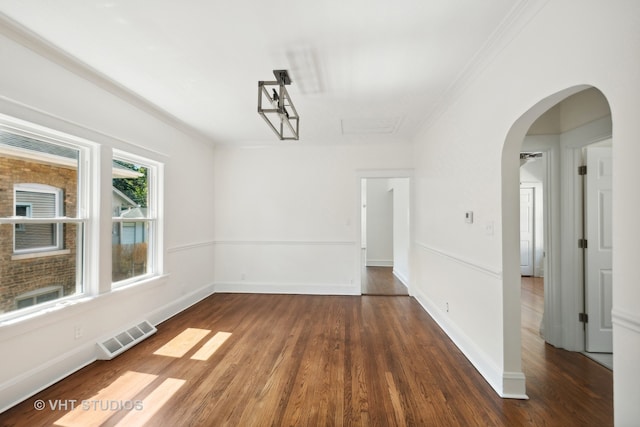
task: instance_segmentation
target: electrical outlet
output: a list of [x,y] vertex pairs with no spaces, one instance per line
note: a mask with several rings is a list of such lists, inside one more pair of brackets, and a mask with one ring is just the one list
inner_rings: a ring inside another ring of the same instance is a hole
[[74,330],[74,339],[76,339],[76,340],[81,338],[83,334],[83,330],[81,326],[79,325],[75,325]]
[[449,304],[450,303],[446,302],[446,311],[448,314],[449,310]]
[[491,236],[494,235],[494,225],[493,221],[487,221],[485,224],[485,233],[487,236]]

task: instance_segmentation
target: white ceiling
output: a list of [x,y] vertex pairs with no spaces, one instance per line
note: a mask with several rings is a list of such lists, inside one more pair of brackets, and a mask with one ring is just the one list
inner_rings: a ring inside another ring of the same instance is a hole
[[342,143],[410,140],[502,22],[522,0],[238,0],[234,1],[204,0],[0,0],[0,11],[60,49],[183,122],[217,144],[281,144],[257,113],[258,80],[274,80],[272,69],[288,69],[293,81],[288,90],[300,116],[300,141],[304,143]]

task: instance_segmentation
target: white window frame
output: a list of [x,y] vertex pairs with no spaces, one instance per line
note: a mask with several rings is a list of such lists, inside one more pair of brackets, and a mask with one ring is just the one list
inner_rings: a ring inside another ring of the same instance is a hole
[[[20,217],[31,217],[32,205],[33,204],[27,203],[14,203],[14,209],[15,209],[20,206],[21,207],[25,207],[26,209],[26,215],[22,216],[21,215],[17,215],[17,211],[15,216]],[[20,224],[16,224],[15,227],[14,231],[17,232],[21,232],[25,231],[24,223]],[[14,237],[14,249],[15,247],[15,235]]]
[[63,296],[63,287],[59,285],[53,285],[38,289],[16,296],[14,299],[17,308],[20,301],[29,300],[33,300],[34,303],[24,308],[32,307],[38,305],[37,301],[37,297],[56,292],[59,297],[54,300],[57,300]]
[[[76,300],[91,295],[98,294],[98,284],[95,278],[99,267],[94,255],[98,242],[96,230],[99,222],[96,213],[99,206],[99,198],[94,196],[99,193],[99,180],[95,177],[98,173],[99,157],[99,145],[91,141],[42,126],[8,116],[0,113],[0,130],[6,132],[73,149],[78,151],[77,168],[77,184],[76,217],[41,218],[7,217],[0,217],[0,224],[18,224],[28,222],[67,225],[82,226],[82,238],[78,240],[76,250],[76,264],[77,268],[75,293],[58,299],[0,314],[0,323],[5,321],[28,317],[39,312],[44,312],[54,307],[63,305],[72,300]],[[14,255],[12,260],[59,254],[61,250],[52,252],[38,252]],[[12,148],[3,146],[0,150],[0,155],[11,156]]]
[[59,222],[49,221],[63,218],[62,214],[64,199],[62,189],[43,184],[21,183],[14,184],[14,213],[16,206],[29,206],[28,212],[32,210],[32,205],[27,203],[17,203],[17,192],[24,192],[53,194],[55,198],[55,214],[53,218],[33,218],[30,214],[26,217],[20,217],[16,215],[16,218],[25,218],[22,222],[16,224],[15,231],[18,231],[18,226],[22,225],[24,230],[24,225],[29,223],[38,224],[55,224],[55,245],[21,249],[16,249],[16,236],[14,231],[13,240],[13,251],[15,255],[35,253],[59,251],[64,249],[64,242],[63,223]]
[[122,224],[126,222],[141,222],[148,223],[147,250],[147,273],[115,282],[112,282],[112,289],[119,288],[143,282],[149,279],[163,274],[162,239],[161,213],[162,205],[163,183],[163,164],[145,157],[139,156],[125,151],[113,149],[113,160],[116,160],[128,163],[142,166],[147,168],[147,209],[146,216],[141,218],[132,218],[112,217],[112,224],[118,224],[121,230],[122,236]]

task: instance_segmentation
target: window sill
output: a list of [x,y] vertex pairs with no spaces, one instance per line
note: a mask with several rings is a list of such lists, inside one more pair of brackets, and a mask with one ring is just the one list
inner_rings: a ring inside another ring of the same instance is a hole
[[67,255],[71,253],[70,249],[64,249],[62,250],[53,250],[49,251],[35,252],[16,254],[12,255],[11,260],[20,260],[36,258],[42,257],[46,257],[60,255]]
[[117,282],[112,282],[111,291],[117,291],[126,289],[157,280],[166,276],[167,275],[162,274],[152,273],[147,273],[147,274],[134,277]]
[[74,295],[23,309],[24,311],[17,311],[3,314],[9,317],[3,318],[0,314],[0,341],[14,336],[23,335],[31,331],[42,328],[46,325],[52,325],[70,317],[86,316],[86,312],[93,311],[102,306],[112,306],[122,299],[113,300],[112,298],[120,298],[121,292],[133,292],[132,296],[140,292],[153,291],[167,284],[168,274],[159,274],[131,284],[125,287],[115,288],[111,291],[102,294],[92,295],[86,294]]

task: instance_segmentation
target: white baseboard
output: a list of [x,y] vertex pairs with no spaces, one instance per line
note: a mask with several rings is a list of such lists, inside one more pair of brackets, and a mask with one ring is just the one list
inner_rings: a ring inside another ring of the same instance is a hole
[[407,277],[394,268],[393,270],[393,274],[404,286],[408,288],[408,285],[409,281]]
[[502,392],[498,394],[503,398],[526,400],[530,398],[526,395],[525,382],[525,376],[523,372],[506,372],[506,371],[502,373]]
[[243,281],[239,282],[221,282],[214,284],[215,293],[250,293],[273,294],[295,294],[318,295],[361,295],[361,290],[360,286],[351,284],[316,284],[280,283],[250,282]]
[[147,317],[151,323],[155,326],[163,322],[188,308],[214,293],[214,284],[208,284],[192,292],[181,297],[181,298],[155,310],[147,315]]
[[443,330],[495,391],[501,398],[524,399],[529,399],[525,392],[525,375],[521,372],[504,372],[470,339],[452,322],[437,309],[425,296],[418,292],[415,296],[416,299],[425,310]]
[[393,260],[366,260],[366,266],[369,267],[393,267]]

